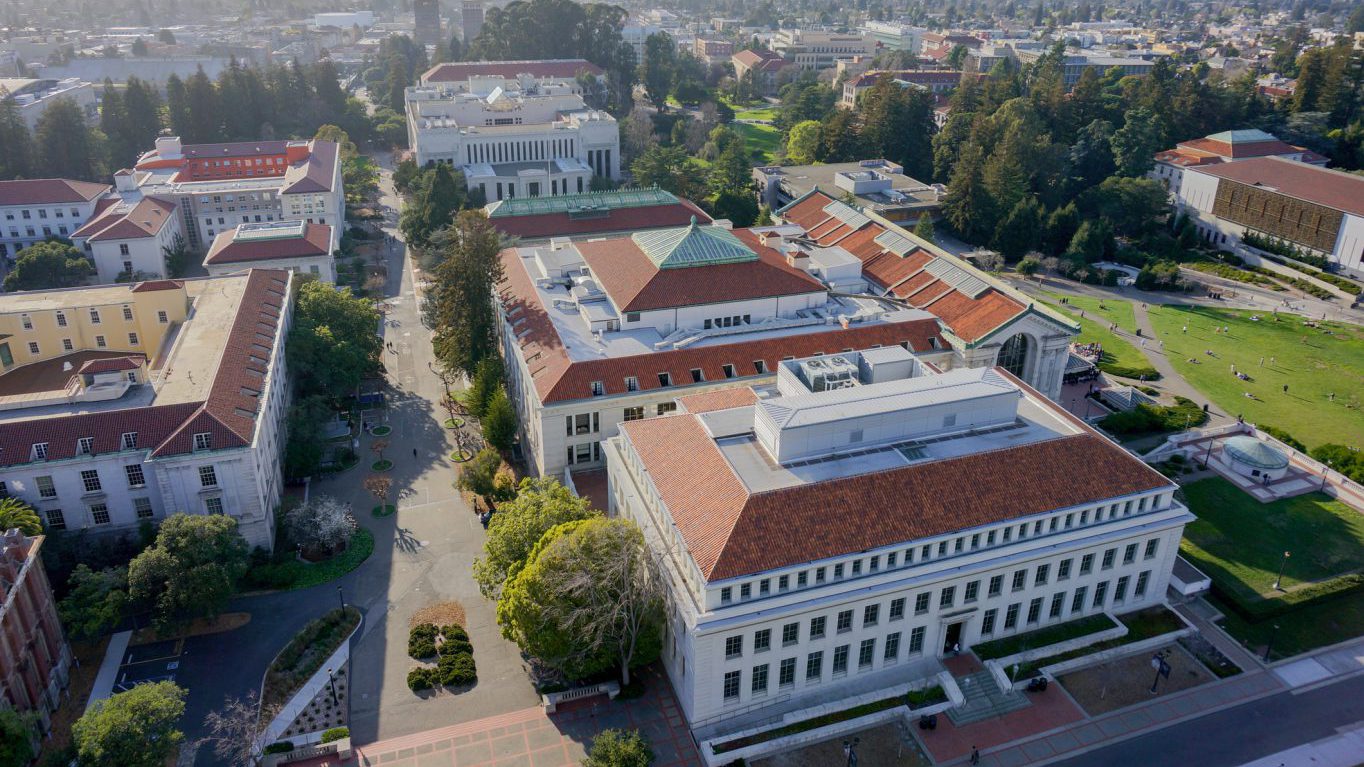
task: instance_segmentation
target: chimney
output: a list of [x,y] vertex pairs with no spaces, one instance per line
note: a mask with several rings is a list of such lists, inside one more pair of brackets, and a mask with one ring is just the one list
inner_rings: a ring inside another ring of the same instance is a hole
[[157,138],[155,142],[155,148],[158,155],[161,159],[179,159],[182,155],[182,148],[180,136],[163,136]]
[[114,174],[115,187],[118,192],[133,192],[137,191],[136,174],[130,169],[122,169]]

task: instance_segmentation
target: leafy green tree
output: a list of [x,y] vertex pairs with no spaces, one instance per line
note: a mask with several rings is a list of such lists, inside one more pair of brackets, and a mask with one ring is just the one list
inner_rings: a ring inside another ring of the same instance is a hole
[[[125,85],[123,96],[122,145],[131,151],[130,159],[125,162],[131,163],[143,152],[150,150],[162,129],[163,100],[158,89],[150,83],[130,75]],[[121,162],[111,165],[110,170],[125,167]]]
[[131,52],[134,57],[144,57],[148,55],[148,47],[146,42],[141,37],[137,37],[131,45]]
[[352,296],[348,288],[336,288],[327,284],[310,281],[300,285],[297,296],[294,320],[287,347],[288,360],[301,396],[324,395],[336,402],[354,392],[362,379],[375,368],[383,344],[377,333],[379,315],[368,300]]
[[167,28],[158,29],[157,37],[158,41],[167,45],[176,45],[176,39],[172,30]]
[[482,594],[487,598],[496,599],[507,581],[523,568],[534,546],[551,528],[564,523],[596,516],[588,501],[573,494],[551,477],[525,478],[519,483],[514,500],[501,505],[490,521],[483,556],[475,562],[473,572]]
[[862,129],[860,134],[865,147],[872,155],[886,158],[903,166],[906,174],[916,178],[929,178],[933,171],[932,137],[934,132],[932,95],[919,89],[901,87],[888,76],[882,76],[873,87],[863,93],[859,100],[859,110]]
[[741,194],[750,189],[752,184],[751,173],[752,166],[741,141],[729,142],[720,152],[710,169],[707,178],[707,184],[712,194]]
[[71,98],[59,98],[41,114],[35,126],[34,145],[44,176],[69,178],[93,181],[103,177],[105,152],[102,135],[88,127],[84,112]]
[[34,735],[33,729],[23,715],[12,709],[0,709],[0,767],[27,767],[36,755],[32,743]]
[[482,211],[461,211],[452,225],[436,238],[434,245],[441,258],[433,271],[434,282],[431,299],[435,330],[434,347],[437,357],[446,369],[474,375],[481,360],[497,355],[496,312],[493,303],[493,288],[504,277],[500,252],[500,236]]
[[758,203],[752,194],[742,191],[736,192],[723,192],[715,196],[709,205],[714,218],[727,219],[736,227],[751,227],[759,214]]
[[1035,197],[1029,196],[1019,200],[1001,222],[996,231],[992,247],[1006,258],[1012,261],[1021,257],[1036,247],[1043,223],[1043,212]]
[[566,523],[547,531],[532,550],[523,568],[508,580],[498,601],[497,613],[502,632],[528,654],[576,679],[615,668],[628,686],[631,668],[656,660],[660,649],[664,612],[660,577],[654,557],[637,525],[627,519],[599,517]]
[[176,754],[185,737],[177,726],[184,712],[186,691],[169,680],[137,685],[108,699],[96,702],[73,724],[72,735],[80,767],[161,767]]
[[649,35],[646,39],[643,59],[640,63],[640,80],[645,88],[648,99],[656,109],[662,111],[666,110],[666,99],[672,88],[677,72],[677,57],[675,44],[671,36],[664,31]]
[[422,175],[422,171],[417,165],[414,159],[408,157],[398,163],[393,172],[393,181],[396,191],[403,195],[407,195],[412,191],[417,180]]
[[237,580],[247,569],[247,546],[237,529],[237,519],[224,515],[192,515],[177,513],[165,519],[161,524],[154,544],[129,562],[128,576],[131,598],[139,604],[148,606],[153,610],[155,624],[163,630],[172,630],[197,617],[216,616],[234,593]]
[[510,449],[515,437],[517,425],[515,412],[504,390],[499,388],[488,402],[485,413],[481,422],[483,438],[489,445],[504,452]]
[[794,165],[811,165],[817,161],[821,143],[821,123],[814,120],[806,120],[794,125],[788,133],[786,148],[787,159]]
[[300,478],[313,476],[320,470],[324,454],[322,432],[322,425],[332,418],[333,412],[325,396],[319,395],[301,396],[290,408],[287,416],[288,436],[284,451],[283,472],[287,478]]
[[71,636],[80,639],[91,639],[101,636],[119,625],[125,617],[128,607],[128,579],[126,567],[112,567],[94,571],[85,564],[77,564],[68,581],[68,593],[58,604],[58,611],[63,625]]
[[510,481],[503,480],[510,475],[500,472],[504,462],[501,455],[495,448],[486,447],[481,450],[463,467],[457,482],[459,488],[498,502],[509,500],[515,497],[515,488]]
[[162,254],[167,274],[171,277],[179,277],[183,275],[188,266],[192,253],[183,235],[176,233],[170,245],[162,246]]
[[943,206],[944,218],[957,233],[971,241],[983,241],[992,224],[992,202],[984,184],[984,152],[980,146],[972,142],[963,147],[960,158],[953,172]]
[[29,175],[32,152],[32,140],[27,126],[13,97],[0,97],[0,181]]
[[1125,125],[1114,133],[1111,140],[1118,175],[1133,177],[1143,176],[1153,166],[1155,153],[1159,151],[1164,141],[1163,132],[1155,116],[1150,110],[1143,108],[1134,108],[1125,113]]
[[1085,193],[1080,200],[1082,209],[1110,223],[1115,234],[1126,237],[1141,237],[1157,228],[1166,218],[1170,209],[1168,193],[1160,182],[1146,178],[1130,178],[1115,176],[1105,180]]
[[46,290],[73,287],[83,284],[95,271],[89,260],[76,248],[68,244],[56,240],[37,243],[19,252],[14,266],[4,280],[5,291],[36,290]]
[[14,497],[6,497],[0,500],[0,532],[16,528],[26,535],[33,536],[42,534],[42,523],[35,510],[23,501]]
[[656,186],[679,196],[689,198],[698,197],[695,192],[700,174],[698,166],[688,155],[684,147],[674,146],[653,146],[635,159],[631,166],[631,170],[637,185],[643,187]]
[[1054,254],[1060,253],[1069,243],[1080,226],[1080,216],[1077,207],[1073,201],[1052,211],[1047,218],[1042,237],[1042,243],[1047,252]]
[[935,242],[935,229],[931,214],[924,212],[920,217],[913,230],[913,234],[929,242]]
[[844,109],[834,109],[824,118],[821,129],[821,141],[820,156],[827,162],[850,162],[865,157],[866,153],[863,146],[862,125],[855,111]]
[[1066,258],[1087,263],[1091,263],[1102,260],[1104,256],[1112,247],[1112,232],[1106,221],[1085,220],[1080,225],[1064,254]]
[[773,222],[771,209],[765,204],[760,206],[758,215],[752,225],[756,227],[765,226],[771,226]]
[[431,246],[432,238],[451,224],[457,211],[466,205],[467,197],[464,190],[463,174],[452,170],[448,165],[438,163],[435,168],[425,172],[413,184],[412,201],[405,207],[400,222],[400,228],[406,241],[420,250]]
[[491,355],[479,361],[470,382],[470,386],[463,396],[464,404],[473,416],[480,419],[484,418],[495,394],[503,389],[503,376],[504,372],[500,355]]
[[387,66],[386,85],[386,99],[385,104],[396,113],[403,113],[405,109],[405,89],[413,84],[412,74],[406,61],[401,56],[394,56],[389,58]]
[[647,739],[637,730],[608,729],[599,732],[593,740],[587,757],[583,762],[583,767],[648,767],[653,763],[654,753]]
[[173,134],[181,137],[183,141],[188,141],[190,137],[190,111],[186,83],[177,75],[173,73],[167,77],[166,86],[166,101],[169,126]]

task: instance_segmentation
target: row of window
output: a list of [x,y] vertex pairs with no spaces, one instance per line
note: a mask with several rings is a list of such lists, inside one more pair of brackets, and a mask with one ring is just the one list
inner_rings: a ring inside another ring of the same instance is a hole
[[[780,593],[824,584],[829,580],[836,581],[903,567],[1010,543],[1015,541],[1111,520],[1156,508],[1156,497],[1143,497],[1135,500],[1103,505],[1090,509],[1053,515],[1049,518],[1009,525],[1003,527],[909,547],[905,549],[801,571],[796,573],[764,578],[741,584],[737,587],[739,601],[768,596],[774,592]],[[720,589],[721,605],[731,604],[735,598],[735,586],[725,586]],[[1151,539],[1148,556],[1154,556],[1156,539]],[[1068,575],[1069,565],[1068,559],[1064,564]]]
[[[31,340],[28,344],[29,354],[36,356],[41,355],[41,348],[39,343]],[[96,348],[103,349],[108,347],[107,340],[104,335],[96,335],[94,339]],[[62,342],[63,352],[73,352],[75,348],[72,339],[64,338]],[[139,345],[140,341],[137,333],[128,333],[128,344],[135,347]],[[128,372],[129,382],[136,382],[136,372]]]
[[[766,695],[769,690],[771,664],[760,664],[750,669],[750,692],[755,697]],[[875,663],[878,638],[868,638],[858,643],[856,663],[859,671],[871,671]],[[824,674],[824,650],[809,652],[806,657],[804,675],[807,685],[822,681]],[[849,671],[852,645],[846,644],[833,648],[830,667],[831,679],[844,675]],[[895,632],[885,636],[880,655],[884,666],[898,662],[902,645],[903,632]],[[777,665],[776,687],[783,688],[795,686],[798,658],[792,657],[780,660]],[[726,672],[723,679],[722,696],[727,702],[740,697],[743,669]],[[926,629],[922,625],[909,631],[906,658],[923,654]]]
[[[246,202],[252,202],[257,201],[257,197],[255,193],[247,194],[244,193],[239,196],[231,195],[212,195],[211,197],[207,195],[201,196],[199,202],[205,205],[210,204],[232,203],[237,201]],[[269,201],[273,199],[273,193],[269,192],[264,192],[260,194],[259,200]]]
[[[57,327],[69,327],[69,321],[66,310],[57,310],[53,314]],[[98,308],[89,308],[88,314],[91,325],[99,325],[103,323],[103,316]],[[121,317],[126,322],[135,321],[135,315],[132,306],[126,304],[121,307]],[[24,330],[33,330],[34,326],[32,314],[22,313],[20,317],[21,325]],[[165,311],[159,310],[157,314],[159,322],[163,324],[168,323],[168,317]],[[126,248],[126,244],[120,247]]]
[[[37,461],[48,460],[51,443],[47,442],[35,443],[31,446],[31,461]],[[194,451],[212,450],[212,433],[195,433],[193,437]],[[94,437],[82,437],[77,439],[75,452],[77,456],[94,454]],[[125,432],[120,435],[120,450],[131,450],[138,448],[138,432]],[[43,497],[53,497],[44,494]],[[39,482],[44,478],[40,477]]]
[[[37,218],[41,220],[49,218],[49,210],[45,208],[30,209],[25,208],[18,211],[18,217],[23,220],[31,220],[33,217],[33,210],[36,210]],[[68,209],[56,208],[51,209],[52,217],[59,219],[65,218],[67,209],[71,218],[80,219],[81,215],[78,208],[73,207]],[[9,209],[5,211],[5,219],[11,221],[16,219],[15,210]]]
[[[65,224],[58,225],[55,232],[51,226],[45,225],[41,226],[42,236],[44,238],[55,236],[67,237],[71,231]],[[25,226],[23,230],[25,238],[34,239],[39,237],[37,230],[34,226]],[[11,226],[8,229],[10,239],[17,239],[21,237],[20,231],[17,227]],[[15,252],[18,253],[21,248],[19,244],[16,244]]]
[[[108,506],[105,502],[95,502],[87,507],[92,523],[96,526],[108,525],[112,522]],[[67,530],[67,523],[63,509],[45,509],[43,513],[46,529],[51,530]],[[151,519],[155,514],[149,497],[133,497],[133,503],[136,519],[141,520]],[[205,499],[205,512],[211,514],[224,514],[223,500],[217,497]]]

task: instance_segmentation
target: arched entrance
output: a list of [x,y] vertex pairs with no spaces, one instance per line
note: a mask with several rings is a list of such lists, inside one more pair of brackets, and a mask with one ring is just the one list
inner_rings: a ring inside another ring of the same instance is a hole
[[1026,335],[1020,333],[1015,335],[1006,341],[1000,350],[996,364],[1020,379],[1024,378],[1024,372],[1029,350],[1029,340]]

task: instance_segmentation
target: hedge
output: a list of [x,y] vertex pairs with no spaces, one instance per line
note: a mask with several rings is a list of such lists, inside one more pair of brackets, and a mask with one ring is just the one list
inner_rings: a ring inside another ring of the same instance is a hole
[[323,732],[320,742],[324,744],[333,742],[345,738],[349,738],[349,729],[345,726],[341,726],[328,729]]
[[472,655],[466,653],[442,655],[437,668],[441,684],[448,686],[460,686],[472,684],[477,681],[476,670],[476,665]]
[[408,655],[416,660],[422,660],[434,657],[437,653],[436,640],[439,632],[435,625],[428,623],[423,623],[415,626],[410,630],[408,642]]

